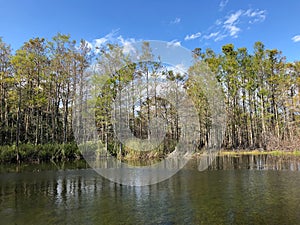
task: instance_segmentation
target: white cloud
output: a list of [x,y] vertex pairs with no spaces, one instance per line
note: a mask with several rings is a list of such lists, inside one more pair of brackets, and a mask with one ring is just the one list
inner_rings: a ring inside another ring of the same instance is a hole
[[189,35],[185,35],[187,36],[183,39],[185,40],[188,41],[186,40],[191,40],[199,38],[201,35],[200,31],[199,33],[198,31],[197,33]]
[[118,39],[123,47],[123,52],[126,56],[126,54],[130,54],[134,53],[133,54],[137,53],[137,49],[135,49],[134,45],[133,47],[133,43],[134,43],[137,41],[133,38],[127,39],[125,40],[121,35],[116,39]]
[[209,35],[205,35],[204,38],[206,39],[210,39],[214,38],[218,36],[220,32],[215,32],[211,33]]
[[229,33],[229,35],[235,38],[239,37],[237,36],[238,32],[242,31],[241,30],[240,28],[234,25],[224,25],[224,27]]
[[[225,30],[226,34],[227,32],[229,36],[236,38],[238,37],[238,32],[242,31],[241,30],[237,25],[239,22],[240,17],[242,16],[244,11],[243,10],[239,10],[234,13],[233,13],[227,17],[227,18],[224,22],[223,26]],[[219,38],[218,40],[220,40]]]
[[169,23],[171,24],[177,24],[181,22],[181,18],[177,18],[179,17],[176,18]]
[[115,37],[119,30],[119,29],[115,30],[114,30],[109,33],[103,37],[99,38],[93,40],[93,44],[95,53],[99,53],[99,48],[103,47],[106,43],[110,42],[116,39]]
[[167,43],[167,47],[177,47],[181,46],[181,42],[176,40],[173,40]]
[[255,9],[257,10],[249,9],[246,11],[240,9],[234,13],[231,14],[224,22],[224,27],[226,31],[227,31],[229,36],[236,38],[238,37],[238,33],[242,30],[240,29],[242,28],[238,27],[238,23],[239,25],[242,18],[243,17],[250,18],[249,23],[254,24],[252,23],[263,22],[266,18],[266,12],[265,10],[261,10]]
[[208,35],[205,35],[204,38],[205,39],[207,40],[212,39],[216,42],[217,41],[219,41],[225,38],[226,37],[228,36],[224,34],[219,31],[217,32],[213,32]]
[[123,52],[125,55],[130,54],[134,55],[135,54],[137,53],[137,49],[135,49],[134,44],[136,42],[138,42],[133,38],[123,38],[122,34],[117,37],[117,35],[119,30],[113,30],[113,31],[107,34],[103,37],[94,39],[91,43],[89,42],[87,42],[88,46],[97,54],[100,52],[101,48],[105,48],[106,44],[110,43],[113,44],[118,44],[123,48]]
[[292,37],[293,42],[300,42],[300,35],[294,35],[296,36]]
[[236,12],[231,14],[228,18],[224,23],[224,24],[228,24],[231,25],[237,22],[240,16],[242,15],[243,11],[244,10],[239,10]]
[[254,23],[261,22],[263,22],[266,18],[266,10],[262,10],[256,9],[257,10],[249,9],[243,14],[246,16],[250,18],[251,18],[253,19],[248,22],[252,24]]
[[211,39],[215,41],[219,41],[227,37],[237,38],[240,32],[245,28],[250,29],[250,25],[245,26],[245,24],[252,24],[256,23],[263,22],[266,18],[267,13],[266,10],[254,9],[256,10],[250,9],[246,10],[242,9],[240,9],[222,18],[217,19],[213,25],[204,33],[206,34],[202,36],[202,40],[207,39],[205,40]]
[[97,47],[99,47],[105,44],[109,39],[105,36],[106,37],[99,38],[94,40],[96,48]]
[[227,38],[227,35],[223,34],[219,34],[221,35],[216,36],[214,40],[215,42],[223,40],[226,36]]
[[219,10],[221,11],[225,8],[229,1],[230,0],[221,0],[221,1],[219,5]]

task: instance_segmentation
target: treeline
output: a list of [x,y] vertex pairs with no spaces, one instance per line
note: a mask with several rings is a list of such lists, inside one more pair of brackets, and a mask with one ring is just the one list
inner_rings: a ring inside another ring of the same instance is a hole
[[72,121],[72,106],[74,99],[74,92],[76,89],[77,80],[85,74],[85,70],[90,66],[90,50],[85,41],[81,41],[78,46],[68,35],[59,34],[50,41],[40,38],[31,39],[13,54],[9,45],[5,43],[0,39],[0,133],[0,142],[2,146],[13,145],[16,152],[16,159],[19,160],[20,145],[29,144],[36,146],[46,144],[66,144],[74,141],[71,125]]
[[[187,99],[183,94],[183,89],[187,90],[190,94],[198,94],[198,108],[200,110],[200,102],[205,99],[199,99],[201,88],[193,89],[187,73],[183,72],[164,64],[152,55],[152,50],[150,44],[146,42],[141,46],[140,59],[140,63],[135,63],[131,62],[129,57],[123,54],[122,48],[116,45],[109,45],[109,49],[103,52],[98,61],[99,71],[97,73],[104,76],[99,76],[94,80],[94,84],[100,84],[101,88],[96,88],[97,92],[96,111],[96,120],[100,141],[104,144],[103,149],[113,154],[127,158],[151,158],[168,154],[174,150],[181,137],[184,135],[185,125],[190,123],[189,118],[184,118],[184,121],[180,120],[181,113],[179,105],[185,104],[185,111],[193,105],[188,105]],[[161,122],[154,120],[159,117]],[[195,99],[196,95],[190,97]],[[103,81],[102,77],[107,77]],[[197,142],[196,139],[191,141]]]
[[[189,79],[187,74],[173,70],[159,63],[151,63],[131,64],[123,53],[122,48],[115,44],[110,44],[95,52],[90,49],[88,43],[83,40],[77,43],[67,35],[58,34],[50,40],[39,38],[32,39],[24,43],[21,48],[12,53],[11,47],[0,39],[0,142],[2,146],[14,146],[15,156],[19,160],[19,146],[23,145],[40,146],[47,144],[61,144],[74,143],[74,136],[72,128],[73,116],[72,110],[75,103],[75,93],[85,94],[81,92],[82,83],[87,81],[91,76],[105,73],[109,78],[104,88],[99,94],[97,116],[97,122],[99,137],[106,149],[115,154],[123,155],[128,153],[125,147],[118,141],[113,129],[111,114],[113,107],[113,102],[117,102],[117,91],[121,91],[123,85],[130,85],[134,88],[142,81],[148,85],[150,77],[156,90],[160,75],[185,88],[194,101],[199,114],[200,127],[199,136],[195,141],[200,149],[208,144],[210,125],[209,119],[210,115],[207,101],[200,87],[195,86]],[[193,51],[195,62],[205,62],[216,76],[223,90],[227,119],[226,130],[222,147],[236,149],[241,148],[286,149],[293,150],[299,148],[299,112],[300,62],[289,63],[278,49],[265,49],[263,43],[257,42],[254,46],[254,50],[251,55],[246,48],[235,49],[233,45],[229,44],[222,47],[222,53],[217,54],[209,48],[203,52],[199,47]],[[155,92],[150,95],[149,89],[145,92],[138,93],[136,88],[137,95],[131,100],[139,103],[128,111],[127,124],[136,137],[144,139],[150,139],[150,131],[148,123],[154,115],[161,114],[168,124],[163,146],[160,146],[160,152],[167,153],[173,150],[181,134],[181,127],[175,107],[157,96]],[[127,65],[131,65],[116,72],[112,70],[111,64],[122,61]],[[152,54],[149,44],[145,43],[143,47],[143,55],[147,57]],[[104,69],[92,70],[91,67]],[[174,92],[174,98],[178,97]]]
[[215,54],[212,50],[208,49],[204,52],[197,48],[195,52],[199,58],[208,64],[211,69],[216,73],[217,77],[223,88],[227,110],[227,126],[225,138],[223,145],[226,148],[260,148],[272,150],[294,150],[299,149],[299,119],[299,115],[300,62],[298,61],[292,63],[287,62],[281,51],[274,49],[265,49],[264,43],[259,42],[255,42],[253,54],[249,53],[246,48],[241,48],[235,49],[232,44],[222,46],[222,54]]

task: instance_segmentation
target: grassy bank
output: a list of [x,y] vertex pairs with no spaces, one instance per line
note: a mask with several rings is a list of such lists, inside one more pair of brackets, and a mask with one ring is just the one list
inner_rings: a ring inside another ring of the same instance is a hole
[[[78,160],[83,158],[80,151],[75,143],[68,143],[66,144],[47,144],[39,145],[27,144],[23,144],[19,145],[18,150],[15,145],[9,146],[0,146],[0,163],[17,163],[17,151],[19,154],[19,162],[38,162],[45,161],[43,162],[52,161],[58,162],[71,161]],[[262,155],[285,156],[300,156],[300,150],[289,151],[277,150],[270,151],[252,150],[222,150],[217,153],[221,156],[252,155]],[[133,161],[141,161],[139,160],[148,161],[156,160],[166,157],[162,148],[158,148],[153,151],[146,152],[142,151],[134,151],[130,149],[125,149],[124,154],[121,159],[128,162]],[[199,152],[195,152],[194,157],[200,156],[202,154]]]
[[41,145],[25,144],[18,145],[18,149],[15,145],[8,146],[8,145],[4,146],[0,146],[0,162],[8,162],[13,163],[17,162],[17,152],[19,155],[19,161],[24,162],[30,162],[51,161],[49,160],[58,161],[70,161],[82,158],[79,149],[75,143],[69,143],[65,144],[45,144]]

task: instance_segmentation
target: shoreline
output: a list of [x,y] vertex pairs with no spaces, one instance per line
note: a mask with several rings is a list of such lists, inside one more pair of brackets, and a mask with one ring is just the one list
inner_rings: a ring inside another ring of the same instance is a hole
[[[30,144],[24,144],[20,146],[19,153],[20,159],[18,162],[16,159],[16,154],[17,154],[15,146],[0,146],[0,164],[5,164],[9,163],[14,164],[23,163],[38,164],[42,162],[72,162],[80,160],[84,160],[80,151],[75,143],[69,143],[67,144],[49,144],[39,145],[35,146]],[[287,151],[285,150],[262,150],[258,149],[250,150],[245,149],[243,150],[233,150],[223,149],[216,152],[218,156],[229,156],[252,155],[261,155],[284,156],[293,156],[300,157],[300,150]],[[161,154],[152,154],[150,153],[145,155],[129,154],[122,157],[122,160],[129,162],[140,161],[156,161],[165,157]],[[192,158],[196,158],[201,157],[203,152],[199,151],[193,153]]]
[[287,151],[285,150],[272,150],[268,151],[254,150],[241,150],[243,151],[237,150],[231,150],[233,151],[225,150],[220,150],[218,154],[219,156],[230,155],[265,155],[282,156],[300,156],[300,150]]

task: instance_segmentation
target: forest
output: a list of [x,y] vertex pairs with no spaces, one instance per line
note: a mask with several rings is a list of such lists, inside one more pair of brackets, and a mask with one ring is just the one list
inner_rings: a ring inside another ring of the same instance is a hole
[[[260,149],[266,151],[275,150],[290,151],[299,150],[300,132],[299,128],[300,118],[299,112],[300,86],[300,61],[287,62],[281,51],[277,49],[266,49],[262,42],[256,42],[251,50],[242,47],[237,48],[232,44],[224,45],[218,54],[211,49],[196,48],[191,53],[195,62],[186,72],[181,72],[161,63],[156,59],[132,64],[117,43],[111,43],[93,52],[86,41],[82,40],[78,43],[68,35],[58,34],[50,40],[43,38],[35,38],[25,42],[21,48],[15,51],[0,38],[0,161],[41,160],[69,160],[82,157],[75,142],[72,126],[73,122],[73,112],[77,97],[85,98],[81,85],[89,81],[100,82],[101,74],[108,77],[96,100],[96,124],[100,141],[105,149],[113,155],[126,158],[135,157],[163,157],[173,151],[182,133],[182,125],[179,120],[176,106],[158,96],[160,79],[171,80],[187,92],[196,107],[200,125],[197,137],[194,141],[197,147],[194,151],[200,151],[209,144],[212,111],[200,84],[193,81],[189,75],[196,71],[200,62],[208,66],[221,86],[226,114],[226,127],[221,149],[238,150],[245,149],[249,150]],[[137,103],[126,109],[127,115],[124,121],[136,138],[150,139],[150,120],[159,114],[166,121],[165,134],[162,143],[153,153],[137,153],[130,148],[138,143],[129,143],[126,147],[120,142],[114,130],[113,104],[122,98],[116,93],[125,86],[131,86],[136,94],[129,100]],[[151,59],[151,48],[148,42],[144,42],[141,55]],[[126,66],[117,71],[112,70],[112,64],[120,62]],[[140,82],[145,84],[146,93],[138,89]],[[181,94],[176,92],[173,99],[179,98]]]

